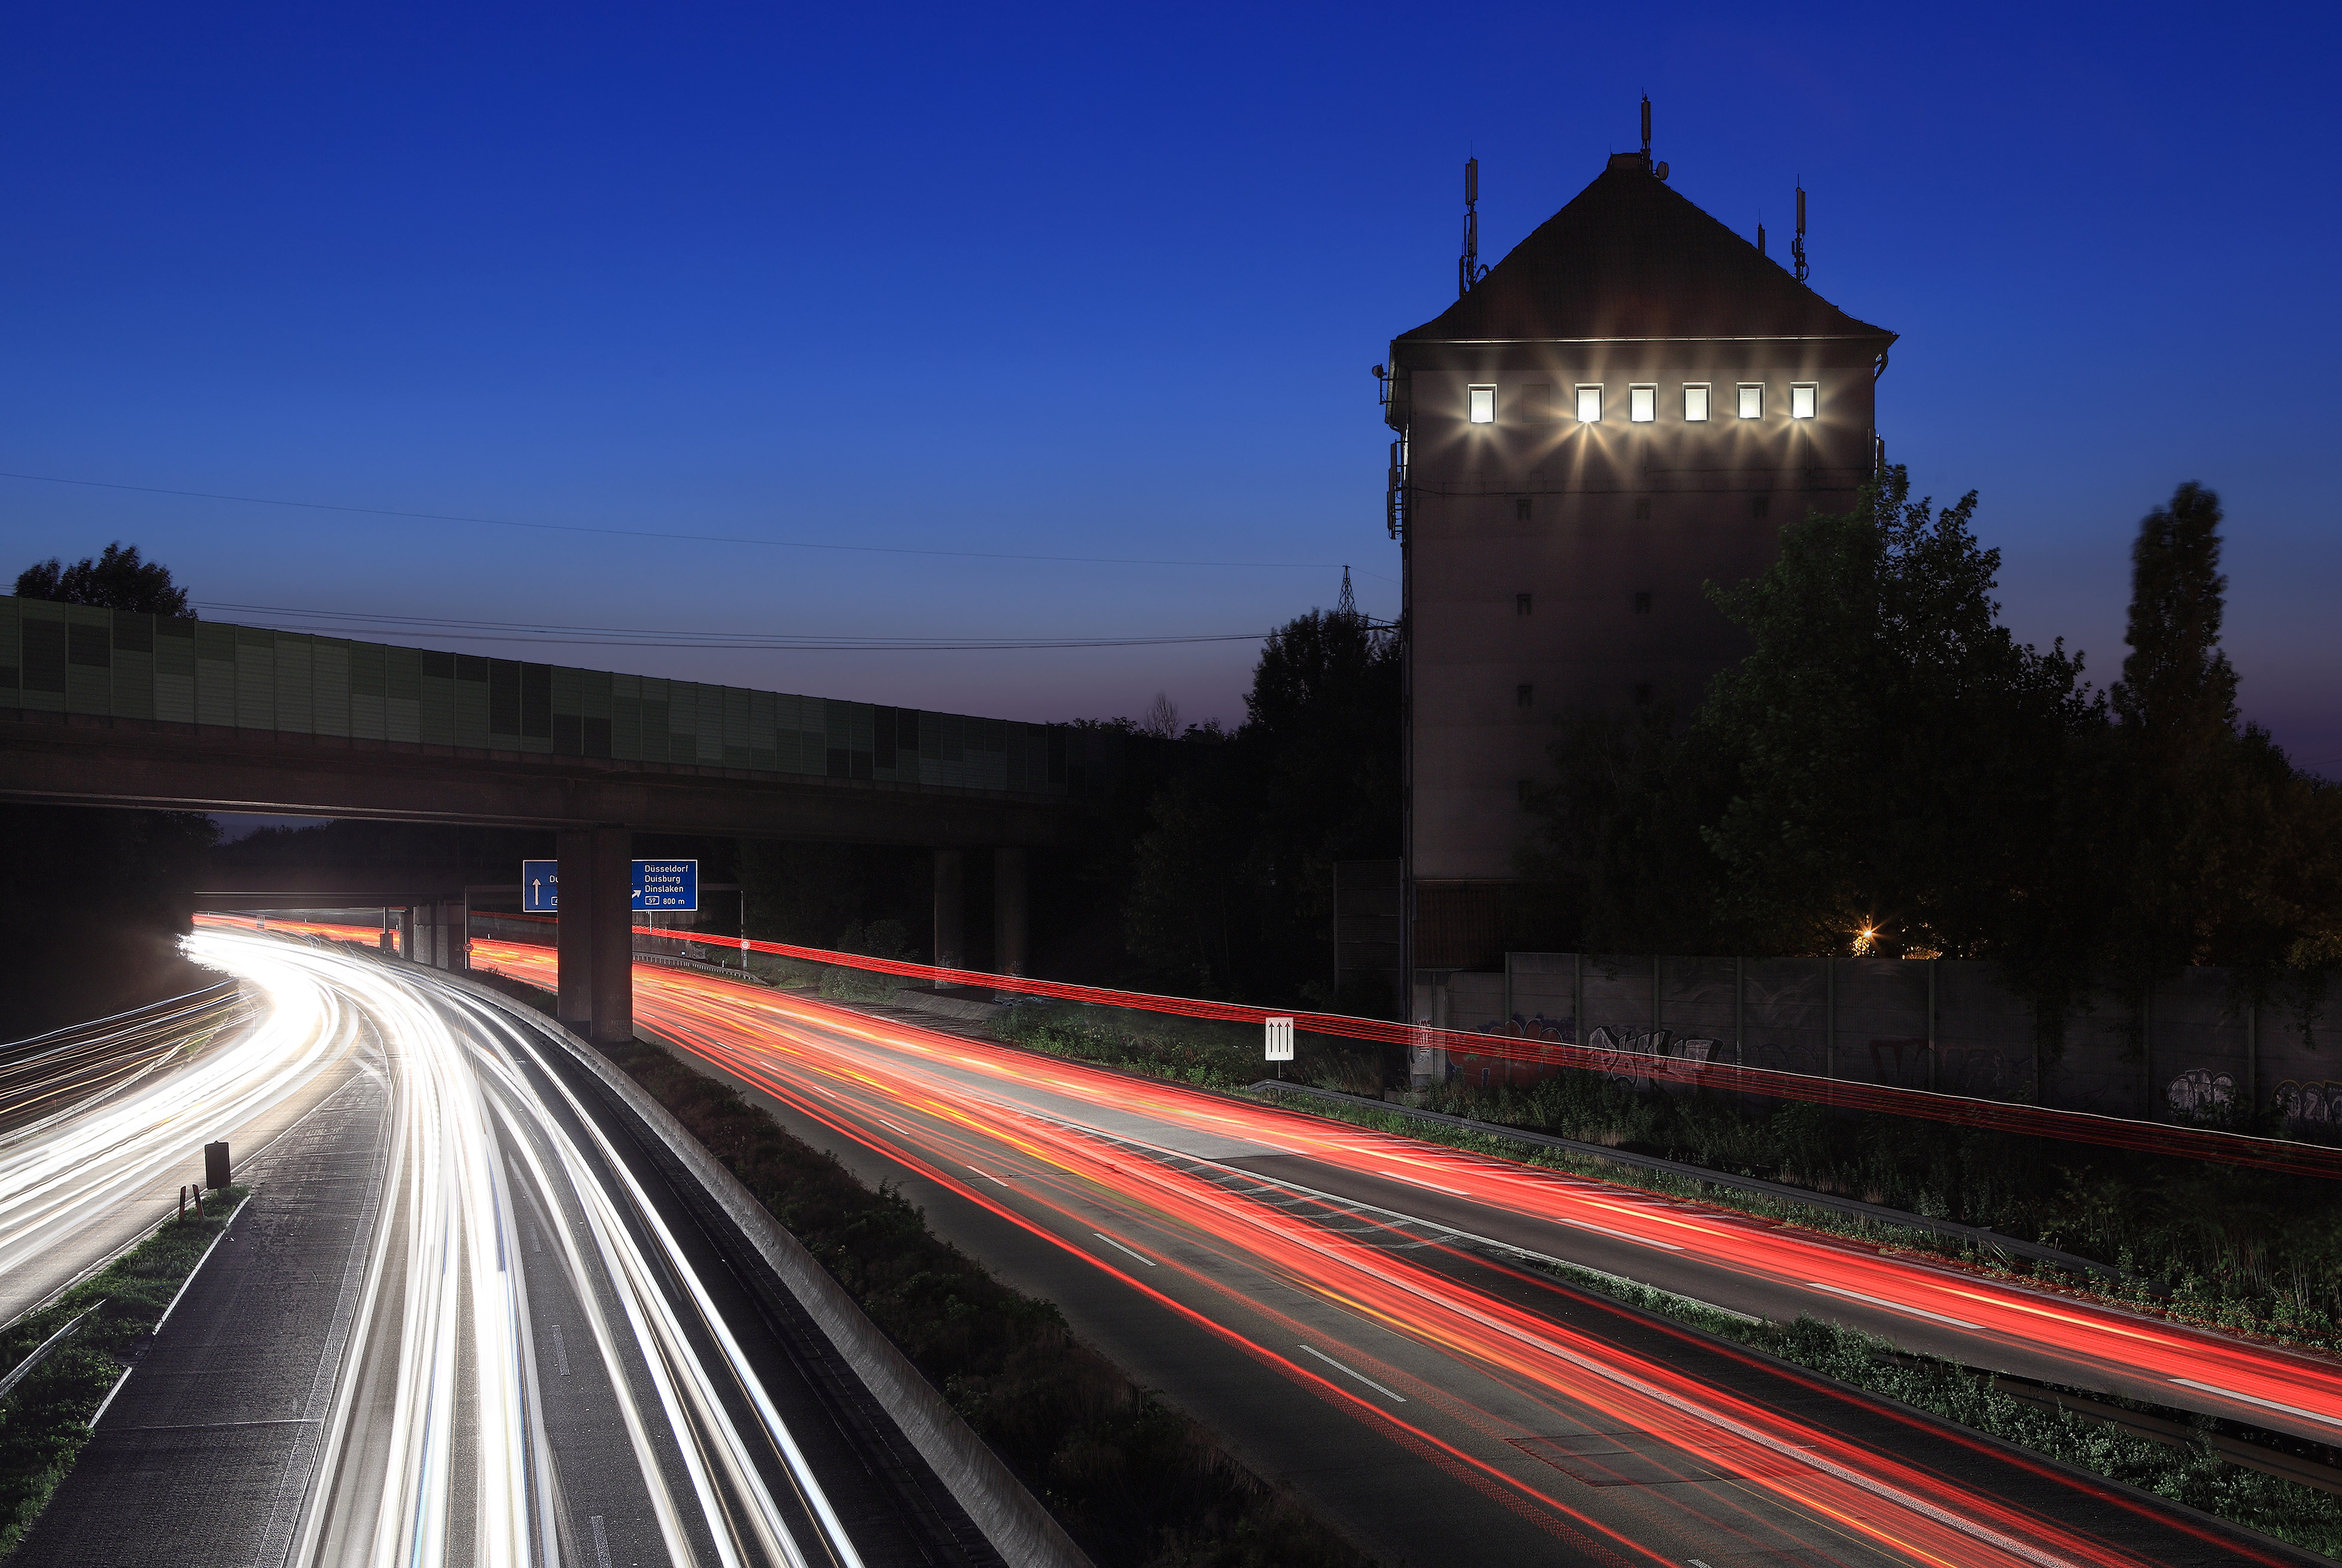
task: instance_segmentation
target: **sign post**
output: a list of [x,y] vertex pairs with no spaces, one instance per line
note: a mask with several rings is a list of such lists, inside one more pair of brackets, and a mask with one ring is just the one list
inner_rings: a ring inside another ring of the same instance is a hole
[[1282,1077],[1282,1064],[1295,1059],[1294,1017],[1288,1016],[1273,1016],[1265,1018],[1266,1060],[1278,1064],[1277,1077]]

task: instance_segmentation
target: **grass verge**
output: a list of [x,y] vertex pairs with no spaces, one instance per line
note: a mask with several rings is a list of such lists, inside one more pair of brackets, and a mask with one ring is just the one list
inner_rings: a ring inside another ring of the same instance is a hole
[[1877,1336],[1804,1316],[1790,1323],[1752,1323],[1665,1291],[1566,1265],[1547,1271],[1574,1286],[1596,1292],[1976,1431],[2123,1484],[2130,1485],[2328,1556],[2342,1557],[2342,1498],[2234,1462],[2198,1437],[2183,1446],[2136,1435],[2073,1408],[2046,1408],[2000,1391],[1988,1374],[1938,1358],[1907,1352]]
[[0,1403],[0,1555],[14,1552],[91,1436],[89,1421],[151,1335],[153,1328],[247,1193],[238,1185],[205,1194],[212,1217],[172,1219],[140,1243],[47,1305],[0,1332],[0,1373],[17,1365],[54,1333],[95,1306],[99,1308],[75,1335],[60,1345]]
[[1102,1568],[1364,1568],[1367,1558],[1225,1453],[1206,1431],[1074,1337],[1055,1304],[1015,1292],[927,1230],[922,1213],[890,1186],[869,1190],[830,1155],[791,1137],[765,1112],[659,1049],[637,1044],[605,1052],[732,1170],[766,1207],[822,1262]]
[[[2316,1183],[2317,1202],[2303,1203],[2298,1180],[2188,1162],[2072,1148],[2045,1150],[2042,1140],[1921,1124],[1886,1115],[1839,1117],[1810,1104],[1781,1104],[1767,1112],[1721,1096],[1642,1092],[1592,1074],[1563,1074],[1530,1091],[1449,1089],[1436,1092],[1426,1108],[1480,1121],[1487,1131],[1446,1126],[1366,1105],[1267,1101],[1415,1139],[1677,1196],[1903,1251],[1954,1260],[1971,1269],[2185,1323],[2342,1355],[2342,1205]],[[1124,1019],[1019,1007],[997,1022],[995,1034],[1024,1048],[1240,1094],[1262,1074],[1256,1047],[1170,1018],[1134,1029]],[[1958,1222],[2077,1253],[2120,1272],[2122,1283],[1974,1248],[1939,1233],[1662,1172],[1624,1172],[1612,1162],[1504,1137],[1506,1124]],[[1358,1086],[1356,1064],[1333,1052],[1286,1074],[1321,1087],[1374,1095],[1380,1085]]]

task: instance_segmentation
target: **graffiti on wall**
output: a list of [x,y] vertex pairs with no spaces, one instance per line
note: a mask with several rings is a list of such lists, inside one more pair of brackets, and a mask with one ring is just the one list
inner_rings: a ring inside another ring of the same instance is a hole
[[2189,1068],[2170,1081],[2167,1090],[2167,1102],[2171,1111],[2187,1114],[2228,1108],[2233,1100],[2235,1088],[2234,1077],[2225,1073],[2215,1074],[2207,1068]]
[[2311,1123],[2330,1126],[2342,1123],[2342,1084],[2332,1081],[2288,1081],[2278,1085],[2275,1096],[2275,1106],[2287,1121]]

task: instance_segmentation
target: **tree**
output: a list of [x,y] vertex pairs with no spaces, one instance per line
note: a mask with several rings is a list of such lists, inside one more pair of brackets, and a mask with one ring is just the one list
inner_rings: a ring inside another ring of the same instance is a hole
[[[1395,642],[1359,614],[1337,609],[1298,616],[1268,638],[1256,666],[1244,724],[1228,738],[1214,725],[1187,725],[1184,740],[1224,742],[1206,752],[1185,752],[1171,776],[1149,789],[1118,877],[1126,951],[1149,983],[1273,1000],[1331,1004],[1332,865],[1336,859],[1396,856],[1398,845],[1398,656]],[[1155,725],[1116,720],[1129,734],[1167,730],[1176,716]]]
[[2018,644],[1997,618],[1997,551],[1982,548],[1973,534],[1974,492],[1948,509],[1909,497],[1907,472],[1890,468],[1847,514],[1816,514],[1785,531],[1779,560],[1757,579],[1710,594],[1752,640],[1752,653],[1716,678],[1685,742],[1709,776],[1729,779],[1730,797],[1701,835],[1724,869],[1723,915],[1765,951],[1987,955],[2006,945],[2011,904],[2023,903],[2058,851],[2060,784],[2073,740],[2103,724],[2103,705],[2086,692],[2079,656]]
[[2237,676],[2220,647],[2227,580],[2220,571],[2222,509],[2217,494],[2191,481],[2143,519],[2133,549],[2133,592],[2126,636],[2131,649],[2110,698],[2118,724],[2110,742],[2122,788],[2107,822],[2114,842],[2105,854],[2115,870],[2105,957],[2108,972],[2135,992],[2195,964],[2227,964],[2245,971],[2254,990],[2265,989],[2281,970],[2312,977],[2342,961],[2342,791],[2298,774],[2264,730],[2240,720]]
[[2111,694],[2113,709],[2136,755],[2167,768],[2211,754],[2235,737],[2238,721],[2237,675],[2219,645],[2227,579],[2218,571],[2222,512],[2217,494],[2190,481],[2177,486],[2169,507],[2158,508],[2143,519],[2133,549],[2133,588],[2126,639],[2131,650]]
[[181,618],[194,618],[185,590],[174,585],[170,571],[160,564],[142,561],[137,546],[124,547],[118,541],[109,544],[95,561],[86,557],[68,567],[56,557],[27,567],[16,580],[15,593],[21,596]]

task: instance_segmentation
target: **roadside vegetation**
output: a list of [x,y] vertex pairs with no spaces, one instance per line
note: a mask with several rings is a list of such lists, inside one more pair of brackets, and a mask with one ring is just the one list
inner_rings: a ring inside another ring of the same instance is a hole
[[2150,1407],[2098,1395],[2055,1409],[2015,1397],[1997,1387],[1988,1374],[1947,1361],[1902,1351],[1882,1338],[1805,1316],[1790,1323],[1755,1323],[1663,1291],[1566,1266],[1550,1271],[1574,1286],[1614,1297],[1628,1303],[2116,1482],[2133,1486],[2328,1556],[2342,1556],[2342,1497],[2237,1463],[2216,1451],[2199,1433],[2184,1443],[2167,1443],[2123,1430],[2084,1413],[2087,1403],[2150,1411]]
[[145,1241],[47,1305],[0,1331],[0,1376],[17,1366],[62,1327],[95,1308],[74,1336],[61,1343],[0,1403],[0,1554],[14,1552],[91,1436],[90,1422],[141,1351],[165,1311],[247,1194],[239,1184],[205,1193],[205,1216],[168,1219]]
[[[2306,1179],[1790,1103],[1760,1109],[1726,1096],[1646,1090],[1589,1072],[1561,1072],[1531,1088],[1441,1088],[1424,1096],[1424,1108],[1487,1124],[1486,1132],[1447,1126],[1370,1104],[1277,1103],[1429,1142],[1670,1193],[1897,1248],[1957,1257],[1969,1266],[2186,1321],[2342,1353],[2342,1193],[2303,1193]],[[1026,1048],[1221,1091],[1246,1092],[1267,1074],[1254,1032],[1228,1025],[1076,1004],[1049,1004],[1012,1007],[994,1024],[996,1036]],[[1985,1229],[2070,1252],[2119,1272],[2122,1283],[1975,1252],[1943,1235],[1661,1172],[1631,1171],[1596,1157],[1506,1139],[1506,1126],[1643,1154]],[[1379,1094],[1380,1069],[1368,1048],[1304,1034],[1289,1078],[1366,1097]]]
[[832,1157],[788,1135],[764,1112],[656,1047],[632,1045],[604,1050],[720,1159],[825,1265],[1103,1568],[1364,1568],[1368,1560],[1220,1449],[1208,1433],[1074,1337],[1055,1304],[1018,1293],[928,1231],[921,1213],[892,1188],[868,1189]]

